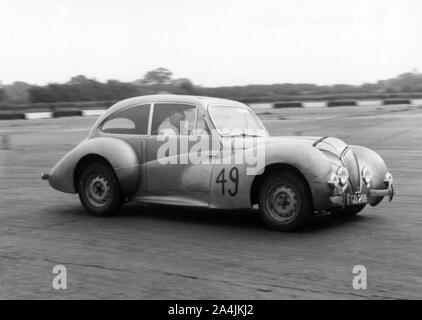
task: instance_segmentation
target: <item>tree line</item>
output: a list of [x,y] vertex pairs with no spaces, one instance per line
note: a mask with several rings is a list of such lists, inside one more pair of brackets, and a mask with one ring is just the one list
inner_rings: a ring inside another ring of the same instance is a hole
[[422,74],[415,71],[402,74],[392,79],[382,80],[375,83],[367,83],[360,85],[337,84],[329,86],[304,83],[290,83],[263,85],[230,86],[222,87],[204,87],[196,85],[190,80],[186,78],[173,79],[173,75],[171,71],[165,68],[157,68],[146,73],[143,78],[130,82],[123,82],[116,80],[109,80],[102,82],[80,75],[73,77],[66,83],[53,83],[43,86],[32,85],[21,81],[16,82],[10,85],[0,85],[0,102],[14,104],[48,102],[108,101],[113,100],[118,100],[134,96],[166,92],[167,93],[202,95],[236,99],[243,101],[268,101],[276,99],[283,100],[310,98],[321,95],[335,96],[360,95],[377,95],[400,93],[422,93]]

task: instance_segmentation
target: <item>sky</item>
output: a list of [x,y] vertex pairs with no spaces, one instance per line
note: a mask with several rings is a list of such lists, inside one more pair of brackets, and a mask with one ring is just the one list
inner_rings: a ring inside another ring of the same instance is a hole
[[159,67],[169,68],[176,78],[189,78],[196,84],[204,86],[220,86],[281,83],[305,83],[328,84],[340,83],[357,84],[386,79],[414,70],[422,71],[422,0],[275,0],[116,0],[0,0],[0,82],[7,84],[18,80],[41,85],[54,82],[66,82],[70,77],[80,74],[102,81],[109,79],[131,81],[142,78],[147,71]]

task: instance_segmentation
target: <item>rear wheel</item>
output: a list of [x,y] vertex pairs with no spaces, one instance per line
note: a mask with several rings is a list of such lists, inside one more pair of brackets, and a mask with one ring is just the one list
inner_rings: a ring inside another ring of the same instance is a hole
[[116,176],[112,169],[107,164],[99,163],[88,164],[82,171],[78,183],[78,191],[80,200],[85,209],[93,215],[96,216],[110,216],[116,213],[123,203],[123,196]]
[[295,173],[287,171],[282,171],[270,175],[264,182],[260,189],[259,202],[261,216],[268,227],[283,231],[291,231],[303,226],[307,222],[313,211],[312,199],[306,184],[302,177]]

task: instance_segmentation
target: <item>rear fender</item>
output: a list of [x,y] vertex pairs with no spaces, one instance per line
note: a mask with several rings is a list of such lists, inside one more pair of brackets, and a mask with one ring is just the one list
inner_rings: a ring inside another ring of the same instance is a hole
[[70,193],[76,193],[74,180],[75,170],[80,162],[88,156],[98,156],[103,158],[109,163],[116,174],[123,192],[127,196],[134,194],[137,188],[139,182],[140,176],[139,162],[136,153],[128,143],[119,139],[107,137],[92,138],[94,139],[85,140],[65,155],[51,170],[49,174],[49,182],[52,187],[63,192]]

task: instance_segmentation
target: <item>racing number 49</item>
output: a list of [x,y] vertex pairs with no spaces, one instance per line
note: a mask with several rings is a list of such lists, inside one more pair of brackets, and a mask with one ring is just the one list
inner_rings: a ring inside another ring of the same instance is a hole
[[[231,197],[236,195],[238,191],[239,179],[239,173],[237,167],[232,167],[234,168],[231,168],[228,175],[230,180],[230,184],[234,184],[234,186],[230,185],[228,189],[228,193]],[[220,172],[217,177],[216,182],[221,184],[221,190],[223,195],[225,195],[225,184],[229,182],[226,178],[225,173],[226,168],[223,168]]]

